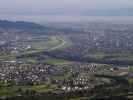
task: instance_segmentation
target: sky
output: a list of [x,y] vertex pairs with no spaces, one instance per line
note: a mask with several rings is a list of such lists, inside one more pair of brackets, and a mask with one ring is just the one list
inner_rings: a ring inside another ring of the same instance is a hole
[[113,14],[120,15],[133,15],[133,0],[0,0],[0,15],[5,14],[66,14],[70,15],[72,14],[76,14],[83,15],[81,14],[104,15],[109,14],[109,15]]

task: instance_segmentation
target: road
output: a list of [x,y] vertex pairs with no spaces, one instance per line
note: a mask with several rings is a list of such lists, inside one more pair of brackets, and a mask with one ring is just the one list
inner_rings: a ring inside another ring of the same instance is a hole
[[62,43],[56,46],[49,49],[48,51],[52,51],[62,47],[66,44],[66,41],[62,39],[59,39],[63,42]]
[[60,48],[64,46],[67,42],[64,40],[60,38],[55,37],[53,37],[59,40],[60,39],[61,43],[55,46],[45,50],[39,51],[40,52],[36,51],[28,54],[27,53],[21,54],[16,57],[20,58],[26,56],[26,57],[29,56],[33,55],[31,56],[36,55],[40,53],[45,52],[46,55],[46,52],[49,52]]

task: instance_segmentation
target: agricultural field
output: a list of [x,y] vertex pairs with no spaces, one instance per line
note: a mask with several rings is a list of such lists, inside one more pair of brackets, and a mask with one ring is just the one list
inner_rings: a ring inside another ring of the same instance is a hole
[[36,39],[36,38],[29,41],[24,41],[17,44],[19,45],[23,45],[23,44],[27,46],[30,46],[29,50],[27,50],[23,53],[29,53],[27,54],[35,52],[39,52],[47,50],[51,50],[58,49],[58,46],[62,45],[60,46],[62,46],[66,45],[66,41],[63,41],[65,40],[58,38],[60,37],[48,37],[44,38]]
[[[0,60],[3,61],[11,61],[15,60],[13,61],[17,60],[17,57],[23,55],[29,55],[41,53],[46,51],[49,52],[59,49],[63,49],[67,48],[71,46],[71,42],[64,38],[65,37],[53,36],[47,36],[43,37],[44,36],[40,37],[36,37],[32,38],[29,40],[21,40],[17,41],[13,44],[15,44],[15,47],[9,47],[11,48],[15,48],[15,50],[13,50],[8,53],[0,53]],[[37,59],[33,57],[27,56],[29,57],[22,57],[22,59],[28,62],[32,63],[36,63],[37,61]],[[58,63],[60,62],[58,61],[54,61]],[[62,63],[62,64],[66,62],[65,61],[63,62]],[[50,63],[53,62],[53,61],[51,61],[50,62]]]
[[31,92],[29,91],[42,92],[48,92],[53,91],[58,88],[57,87],[56,85],[52,85],[48,84],[50,85],[36,85],[30,86],[32,85],[28,86],[29,85],[23,86],[2,86],[1,84],[0,88],[1,92],[0,90],[0,97],[7,97],[20,95],[22,93]]
[[60,59],[48,59],[44,61],[46,62],[45,63],[53,65],[60,65],[71,64],[73,62],[71,61]]

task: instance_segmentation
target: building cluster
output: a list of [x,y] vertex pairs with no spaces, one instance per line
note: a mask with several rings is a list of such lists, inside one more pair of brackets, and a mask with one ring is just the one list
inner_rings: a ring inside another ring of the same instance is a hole
[[103,71],[110,71],[113,67],[105,65],[107,64],[103,64],[89,63],[81,63],[75,62],[77,63],[73,63],[73,65],[71,65],[73,70],[76,72],[80,72],[81,74],[81,72],[88,73],[95,73]]
[[112,67],[108,67],[110,66],[106,67],[108,66],[103,64],[87,63],[74,63],[72,66],[72,70],[71,72],[73,73],[73,77],[67,80],[64,80],[63,84],[62,85],[62,90],[65,91],[69,92],[71,91],[75,91],[86,90],[94,88],[97,86],[98,86],[102,85],[101,86],[105,84],[109,84],[111,83],[111,79],[105,78],[101,78],[95,77],[95,74],[101,73],[101,71],[109,71],[111,72]]
[[25,85],[30,84],[28,85],[37,84],[41,84],[46,83],[50,81],[50,76],[62,75],[63,74],[63,70],[62,69],[55,66],[44,64],[38,64],[34,65],[30,64],[24,64],[8,63],[0,63],[0,81],[2,81],[6,83],[10,83],[18,85]]

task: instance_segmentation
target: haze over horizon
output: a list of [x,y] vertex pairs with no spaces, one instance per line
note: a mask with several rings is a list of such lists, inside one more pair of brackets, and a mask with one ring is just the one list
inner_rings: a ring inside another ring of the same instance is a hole
[[33,15],[31,14],[40,15],[46,14],[49,15],[81,15],[98,16],[132,16],[133,14],[133,1],[129,0],[53,0],[55,1],[51,0],[0,0],[0,15],[8,14],[9,15],[15,14],[18,15]]

